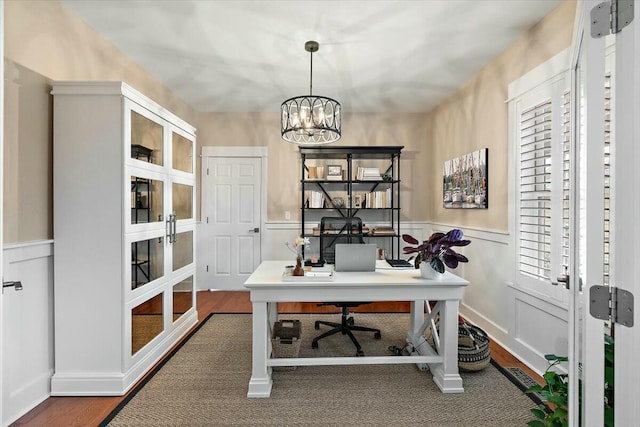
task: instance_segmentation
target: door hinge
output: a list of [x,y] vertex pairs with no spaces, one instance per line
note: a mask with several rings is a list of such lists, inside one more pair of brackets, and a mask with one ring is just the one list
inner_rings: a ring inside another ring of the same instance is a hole
[[591,23],[591,36],[595,38],[600,38],[610,34],[614,34],[619,32],[633,21],[634,15],[634,0],[612,0],[609,2],[604,2],[597,5],[590,11]]
[[206,173],[208,177],[209,174],[209,169],[207,166]]
[[206,265],[206,272],[209,272],[209,267],[210,266]]
[[634,323],[634,298],[631,292],[615,287],[595,285],[590,288],[589,301],[590,299],[590,314],[597,319],[608,320],[614,323],[629,327],[632,327]]

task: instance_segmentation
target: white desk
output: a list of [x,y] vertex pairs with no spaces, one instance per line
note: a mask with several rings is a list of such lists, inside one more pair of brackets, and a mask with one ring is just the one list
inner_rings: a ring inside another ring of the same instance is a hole
[[[264,261],[246,281],[244,286],[250,290],[253,312],[252,376],[249,383],[248,398],[270,397],[272,385],[272,366],[279,366],[414,363],[428,365],[433,375],[433,380],[444,393],[460,393],[464,391],[457,364],[458,306],[468,281],[446,271],[442,281],[422,279],[417,269],[392,269],[383,261],[378,261],[376,272],[335,272],[334,280],[325,282],[282,282],[282,274],[287,261]],[[277,302],[311,302],[316,301],[411,301],[411,314],[407,340],[417,350],[410,356],[290,358],[271,358],[271,342],[269,333],[277,319]],[[439,315],[439,334],[435,335],[436,351],[424,339],[424,331],[434,324],[435,315]],[[438,301],[435,307],[425,316],[424,311],[425,303],[429,300]]]

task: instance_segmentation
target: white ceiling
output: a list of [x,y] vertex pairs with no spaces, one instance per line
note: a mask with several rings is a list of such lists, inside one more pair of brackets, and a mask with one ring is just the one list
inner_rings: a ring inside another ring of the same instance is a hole
[[320,50],[314,54],[313,93],[333,98],[341,102],[344,112],[425,112],[437,105],[511,44],[515,39],[559,4],[561,0],[435,0],[413,1],[311,1],[116,0],[61,0],[77,15],[197,110],[203,112],[243,112],[278,111],[283,99],[308,94],[310,59],[303,46],[306,40],[317,40],[320,44]]

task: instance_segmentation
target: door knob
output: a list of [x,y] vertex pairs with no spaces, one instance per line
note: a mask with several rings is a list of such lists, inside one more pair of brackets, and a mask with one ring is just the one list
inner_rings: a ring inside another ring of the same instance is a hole
[[24,290],[23,289],[23,285],[22,287],[21,281],[3,281],[3,288],[14,287],[16,291]]
[[249,233],[259,233],[259,227],[255,227],[255,228],[248,230]]
[[565,288],[568,289],[570,289],[570,279],[569,275],[560,275],[562,276],[558,276],[555,282],[550,282],[553,284],[552,285],[556,286],[560,283],[563,283]]

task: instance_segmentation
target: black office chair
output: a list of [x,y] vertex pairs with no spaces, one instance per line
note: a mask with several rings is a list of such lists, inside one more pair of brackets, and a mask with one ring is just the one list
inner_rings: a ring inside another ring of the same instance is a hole
[[[335,245],[339,243],[345,243],[356,244],[365,243],[362,237],[362,222],[360,218],[356,217],[322,217],[320,227],[320,253],[323,260],[328,263],[335,263]],[[319,330],[321,325],[330,326],[332,329],[314,338],[312,342],[312,349],[318,348],[318,341],[323,338],[339,333],[349,336],[356,349],[356,356],[364,356],[364,352],[352,331],[361,331],[374,332],[374,339],[381,339],[381,334],[379,329],[360,326],[355,325],[353,317],[349,317],[349,309],[365,304],[369,304],[371,302],[326,302],[318,304],[318,306],[332,305],[342,309],[341,322],[315,321],[315,329]]]

